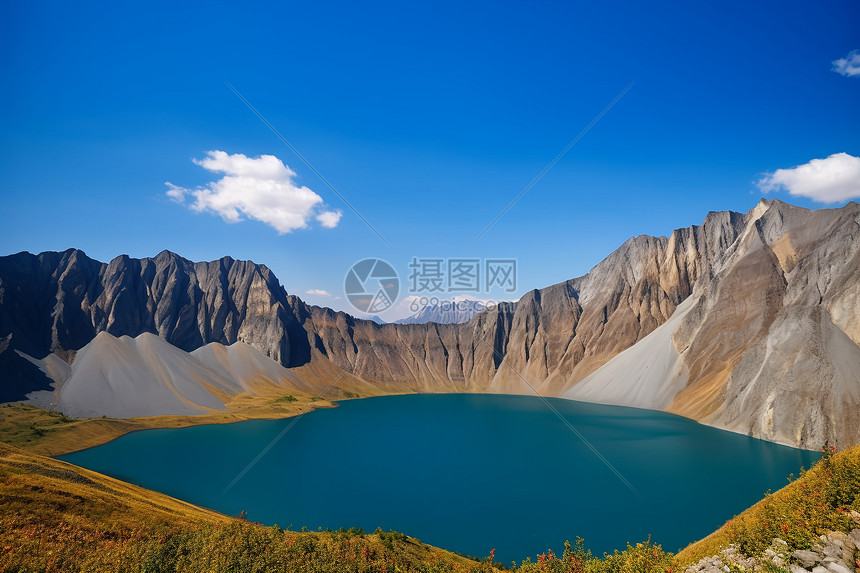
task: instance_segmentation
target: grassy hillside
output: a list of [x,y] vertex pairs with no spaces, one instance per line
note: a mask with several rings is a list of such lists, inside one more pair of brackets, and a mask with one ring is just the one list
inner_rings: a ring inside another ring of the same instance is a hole
[[[819,539],[819,535],[829,531],[847,532],[860,526],[860,510],[860,446],[838,453],[828,448],[823,458],[810,469],[779,491],[768,495],[761,501],[728,522],[721,528],[706,538],[689,546],[674,556],[649,541],[628,546],[625,550],[598,558],[585,549],[581,539],[573,546],[567,545],[562,555],[555,555],[551,551],[522,563],[518,570],[530,573],[548,572],[561,573],[666,573],[683,571],[703,558],[718,555],[722,549],[733,545],[745,556],[761,557],[775,537],[787,542],[787,552],[808,548]],[[765,571],[787,573],[787,569],[765,566]]]
[[714,533],[680,551],[675,560],[676,564],[688,564],[718,553],[720,549],[733,544],[745,555],[759,556],[776,537],[787,541],[789,550],[809,548],[823,532],[830,530],[847,532],[860,526],[850,512],[860,512],[860,446],[837,453],[826,447],[824,457],[811,468],[779,491],[768,495],[762,500],[728,522]]
[[[455,571],[497,571],[504,568],[492,562],[471,560],[397,533],[348,531],[332,532],[290,532],[229,517],[62,462],[0,442],[0,572],[35,571],[243,571]],[[734,544],[744,555],[759,556],[777,536],[787,542],[789,550],[808,548],[826,530],[848,531],[859,526],[860,498],[860,446],[840,453],[828,451],[821,461],[783,488],[765,498],[709,536],[673,556],[649,540],[600,557],[592,555],[580,540],[557,555],[550,551],[523,561],[517,569],[528,572],[603,573],[654,573],[683,571],[685,567]],[[120,424],[136,424],[136,420],[77,420],[20,405],[0,406],[2,436],[37,450],[65,450],[92,431],[93,439],[104,439],[104,428],[123,429]],[[291,399],[273,400],[271,408],[291,408],[300,403]]]
[[[397,388],[376,389],[358,384],[344,375],[340,385],[329,388],[322,396],[295,391],[287,395],[282,388],[262,384],[258,394],[243,393],[233,397],[225,404],[227,411],[195,416],[171,415],[116,419],[106,417],[77,419],[30,405],[24,402],[0,403],[0,441],[39,454],[55,456],[103,444],[131,431],[159,428],[179,428],[197,425],[229,423],[255,419],[279,419],[293,416],[316,409],[334,407],[336,401],[398,392]],[[321,374],[318,369],[297,369],[312,381]],[[332,373],[328,380],[337,375]]]
[[[400,533],[378,531],[370,535],[356,530],[333,532],[292,532],[232,518],[69,464],[0,443],[0,572],[75,571],[201,572],[226,571],[246,572],[291,571],[419,572],[430,573],[454,571],[479,573],[505,570],[488,556],[478,562],[426,544]],[[528,571],[665,571],[672,558],[657,546],[641,544],[603,560],[596,559],[579,544],[558,557],[549,552],[523,564],[520,569]]]
[[479,563],[424,544],[405,535],[391,532],[366,535],[359,531],[329,532],[290,532],[229,517],[62,462],[34,454],[0,443],[0,571],[184,571],[188,572],[231,571],[402,571],[406,572],[467,571],[496,571],[489,563]]
[[32,452],[49,456],[55,456],[103,444],[125,434],[136,430],[158,428],[177,428],[203,424],[231,423],[251,419],[273,419],[289,417],[316,408],[332,407],[332,402],[304,394],[289,395],[290,400],[284,399],[288,395],[252,396],[244,394],[236,397],[230,404],[228,412],[197,416],[160,416],[122,419],[100,418],[73,419],[56,412],[49,411],[20,402],[0,404],[0,441]]

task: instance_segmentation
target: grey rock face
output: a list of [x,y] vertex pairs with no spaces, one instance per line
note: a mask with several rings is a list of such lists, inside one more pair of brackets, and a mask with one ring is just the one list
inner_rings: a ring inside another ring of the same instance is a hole
[[11,343],[12,336],[8,335],[0,339],[0,380],[0,402],[6,402],[24,400],[27,394],[34,391],[51,390],[50,379],[35,366],[15,352]]
[[731,564],[735,570],[750,571],[765,571],[774,570],[774,566],[783,569],[787,569],[793,573],[854,573],[855,551],[857,549],[851,537],[855,532],[860,534],[860,529],[854,529],[851,535],[836,531],[831,531],[821,536],[821,544],[816,544],[809,550],[797,550],[789,554],[782,551],[788,548],[786,542],[775,537],[770,548],[766,549],[762,555],[744,556],[733,545],[722,550],[719,556],[707,557],[686,569],[686,573],[709,573],[725,563]]
[[268,268],[246,261],[235,261],[228,257],[208,263],[193,263],[165,250],[155,257],[137,260],[121,255],[107,264],[90,259],[82,251],[70,250],[62,253],[20,254],[0,258],[0,333],[13,335],[13,347],[32,356],[41,357],[53,352],[69,360],[99,332],[133,336],[146,332],[154,333],[183,350],[191,351],[209,342],[231,343],[243,340],[283,365],[291,365],[291,349],[295,346],[299,352],[307,343],[303,336],[293,345],[288,331],[298,328],[286,293]]
[[860,242],[860,205],[852,203],[840,209],[811,211],[775,201],[761,204],[747,215],[747,225],[735,243],[728,249],[715,275],[696,286],[700,307],[689,313],[675,337],[676,346],[689,349],[686,360],[690,370],[689,387],[680,393],[669,410],[710,424],[770,440],[815,449],[827,441],[842,448],[860,443],[860,423],[854,414],[860,407]]
[[459,390],[558,395],[623,350],[633,345],[663,323],[692,291],[697,280],[711,274],[721,255],[743,229],[744,217],[736,213],[710,213],[702,225],[676,230],[669,238],[642,236],[630,239],[585,276],[525,294],[517,303],[510,303],[482,312],[464,324],[395,324],[377,325],[326,309],[311,307],[301,320],[311,339],[311,347],[354,375],[370,381],[393,383],[419,391],[446,391]]
[[207,343],[244,341],[286,366],[299,366],[317,358],[327,359],[372,383],[393,384],[423,391],[480,390],[532,393],[532,386],[543,393],[558,394],[619,352],[635,343],[668,318],[702,275],[709,273],[717,255],[734,240],[741,228],[742,216],[732,213],[711,213],[702,226],[677,230],[670,238],[641,236],[630,240],[584,277],[525,294],[517,304],[503,303],[463,324],[379,325],[324,308],[310,306],[286,293],[266,266],[227,258],[207,263],[193,263],[166,250],[153,258],[136,260],[122,255],[106,265],[77,250],[36,255],[25,253],[0,258],[0,334],[14,333],[17,349],[39,358],[53,351],[68,360],[102,330],[116,336],[153,332],[183,350],[191,351]]
[[796,559],[799,563],[805,567],[811,567],[820,562],[822,558],[819,554],[808,550],[799,550],[792,553],[792,557]]
[[343,369],[362,383],[387,391],[453,392],[462,391],[560,395],[664,324],[682,302],[690,298],[689,308],[670,340],[682,360],[684,379],[668,410],[713,425],[780,442],[817,448],[826,440],[844,447],[860,442],[860,422],[849,423],[848,413],[860,406],[860,205],[851,203],[841,209],[810,211],[775,201],[763,201],[749,213],[711,212],[700,225],[676,230],[668,237],[632,237],[584,276],[527,293],[516,303],[503,303],[460,324],[380,324],[305,303],[287,294],[267,267],[226,257],[209,263],[194,263],[169,252],[138,260],[123,255],[106,264],[91,259],[80,251],[0,256],[0,336],[12,335],[11,347],[39,359],[52,351],[68,361],[99,332],[135,336],[148,331],[189,352],[213,341],[225,344],[243,341],[285,366],[302,367],[298,374],[323,388]]

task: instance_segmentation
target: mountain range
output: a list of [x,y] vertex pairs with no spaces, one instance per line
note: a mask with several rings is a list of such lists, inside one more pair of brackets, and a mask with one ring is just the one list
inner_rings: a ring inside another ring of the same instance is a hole
[[123,417],[175,413],[200,413],[222,409],[231,396],[280,388],[319,393],[329,385],[361,395],[403,392],[483,392],[545,395],[670,411],[721,428],[800,447],[819,448],[825,441],[845,447],[860,443],[860,293],[860,205],[852,202],[839,209],[806,210],[775,200],[763,200],[748,213],[710,212],[700,225],[677,229],[667,237],[632,237],[584,276],[524,294],[516,303],[500,303],[462,323],[380,324],[307,303],[287,293],[267,266],[227,258],[198,264],[167,251],[143,260],[120,256],[108,263],[93,260],[80,250],[0,256],[0,400],[30,398],[71,415]]
[[436,304],[428,304],[409,316],[393,322],[399,324],[421,324],[430,322],[442,324],[458,324],[466,322],[489,306],[493,306],[495,302],[476,299],[470,297],[456,296],[450,301],[446,301]]

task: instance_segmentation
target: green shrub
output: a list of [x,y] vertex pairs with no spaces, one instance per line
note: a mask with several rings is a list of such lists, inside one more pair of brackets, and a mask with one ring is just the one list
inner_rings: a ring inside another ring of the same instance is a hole
[[604,555],[603,559],[598,558],[585,548],[582,538],[577,538],[574,546],[566,541],[561,559],[550,550],[537,556],[534,562],[529,559],[523,562],[518,570],[524,573],[646,573],[662,573],[671,572],[673,555],[664,551],[660,545],[654,544],[649,540],[643,543],[638,543],[634,546],[629,544],[625,550]]
[[809,548],[824,532],[833,530],[846,532],[855,527],[848,514],[851,509],[860,511],[860,446],[838,453],[832,448],[826,445],[821,459],[810,469],[779,491],[767,494],[764,499],[740,515],[727,522],[720,530],[680,552],[676,563],[680,566],[695,562],[702,557],[715,554],[720,548],[733,544],[743,553],[750,556],[760,556],[776,537],[787,542],[789,551]]

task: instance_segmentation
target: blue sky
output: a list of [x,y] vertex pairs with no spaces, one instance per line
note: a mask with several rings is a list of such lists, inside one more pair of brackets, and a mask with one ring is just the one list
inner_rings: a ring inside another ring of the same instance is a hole
[[[709,210],[750,210],[764,194],[807,207],[837,206],[860,194],[852,180],[860,150],[860,4],[845,2],[595,3],[334,3],[86,5],[13,1],[3,6],[0,159],[0,253],[77,248],[103,261],[122,253],[144,258],[167,248],[195,261],[228,255],[269,265],[289,291],[313,303],[347,309],[342,282],[352,262],[377,256],[392,262],[405,282],[411,257],[497,257],[518,259],[518,293],[488,293],[486,298],[505,298],[583,274],[631,235],[657,234],[700,222]],[[635,84],[523,198],[476,243],[471,242],[631,81]],[[386,244],[230,90],[233,85],[385,239]],[[255,181],[268,188],[231,223],[223,220],[222,193],[256,193]],[[307,227],[291,229],[279,206],[291,209],[303,197],[298,215]],[[821,189],[821,172],[842,173],[840,188]],[[249,160],[231,173],[239,153]],[[316,217],[330,212],[330,229]],[[277,157],[260,169],[259,156]],[[206,155],[221,150],[223,162]],[[306,294],[317,288],[333,296]]]

